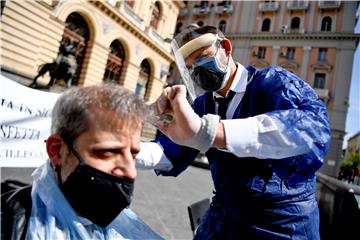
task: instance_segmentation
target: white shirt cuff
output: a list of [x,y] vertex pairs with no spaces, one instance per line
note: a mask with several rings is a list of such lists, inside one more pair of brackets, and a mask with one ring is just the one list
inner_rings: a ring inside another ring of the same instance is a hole
[[224,125],[227,149],[224,149],[239,157],[254,157],[264,159],[268,158],[275,159],[280,159],[305,153],[309,151],[309,148],[302,141],[293,131],[289,131],[284,124],[264,114],[244,119],[238,119],[222,120]]
[[166,171],[170,170],[174,167],[173,166],[169,159],[167,158],[163,152],[163,148],[160,144],[153,142],[141,142],[140,145],[141,149],[139,153],[137,154],[136,159],[136,168],[140,170],[153,169],[163,170]]
[[227,149],[231,152],[238,156],[251,156],[251,153],[256,145],[258,141],[258,131],[259,133],[258,127],[255,121],[250,118],[240,119],[222,120],[224,125],[226,141]]

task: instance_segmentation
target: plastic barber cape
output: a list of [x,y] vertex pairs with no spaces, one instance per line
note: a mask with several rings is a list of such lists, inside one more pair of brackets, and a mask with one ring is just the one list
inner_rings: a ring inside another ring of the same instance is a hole
[[[246,118],[263,114],[273,117],[285,124],[288,134],[296,134],[306,143],[310,151],[304,154],[280,159],[260,159],[252,157],[239,157],[230,152],[212,148],[206,152],[215,189],[215,195],[212,201],[210,208],[202,219],[196,233],[195,239],[319,239],[319,215],[317,203],[315,198],[316,186],[316,180],[315,171],[321,167],[325,155],[329,147],[330,133],[326,107],[313,90],[302,80],[295,75],[279,67],[271,67],[257,71],[251,67],[247,67],[249,75],[253,75],[252,80],[248,81],[244,97],[238,104],[232,117],[234,119]],[[174,143],[163,134],[155,140],[162,145],[166,157],[172,162],[173,168],[169,170],[156,170],[157,174],[175,176],[185,170],[196,157],[199,151],[191,148],[178,145]],[[193,105],[194,111],[200,116],[210,113],[215,114],[215,106],[213,96],[211,91],[195,99]]]
[[71,207],[60,190],[53,174],[49,160],[46,163],[34,171],[33,176],[34,179],[31,196],[32,200],[32,210],[27,234],[30,239],[94,239],[98,240],[103,239],[163,239],[154,232],[141,220],[137,216],[134,212],[127,208],[122,211],[107,228],[102,228],[94,224],[87,219],[78,216]]

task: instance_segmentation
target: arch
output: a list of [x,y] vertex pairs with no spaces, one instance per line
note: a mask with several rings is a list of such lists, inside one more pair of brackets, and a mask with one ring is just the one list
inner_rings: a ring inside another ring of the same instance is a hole
[[322,19],[321,26],[321,31],[331,31],[332,23],[332,18],[328,16],[326,16]]
[[294,17],[294,19],[293,17],[291,21],[290,28],[292,30],[301,28],[300,27],[300,23],[301,21],[299,17]]
[[261,31],[266,32],[270,31],[271,21],[269,18],[265,18],[262,23]]
[[95,14],[93,14],[92,10],[85,4],[79,4],[75,2],[69,1],[70,2],[65,2],[61,4],[57,12],[57,17],[60,21],[65,22],[68,17],[71,13],[75,12],[79,14],[84,18],[88,25],[89,29],[91,29],[89,37],[90,42],[91,41],[96,41],[100,42],[102,29],[100,22],[100,20],[96,18]]
[[111,44],[105,71],[103,79],[104,82],[108,82],[113,81],[113,82],[120,83],[120,81],[124,64],[124,62],[126,58],[126,54],[125,49],[122,44],[119,40],[114,40]]
[[71,56],[75,59],[73,60],[74,64],[73,76],[71,80],[71,85],[76,85],[80,84],[80,75],[84,58],[85,58],[86,51],[90,37],[90,30],[88,24],[88,22],[84,19],[82,15],[76,12],[73,12],[67,16],[65,22],[65,26],[61,42],[59,49],[59,54],[62,48],[72,48]]
[[145,59],[141,62],[140,67],[139,75],[138,80],[135,89],[135,94],[144,99],[147,100],[148,94],[149,84],[151,80],[151,76],[153,71],[150,63],[148,59]]
[[227,26],[227,22],[225,20],[221,20],[219,23],[219,27],[218,27],[221,32],[225,33],[226,31]]

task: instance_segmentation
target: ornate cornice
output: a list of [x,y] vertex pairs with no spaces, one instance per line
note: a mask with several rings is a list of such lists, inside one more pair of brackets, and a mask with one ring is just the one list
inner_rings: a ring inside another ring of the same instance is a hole
[[277,32],[272,33],[266,32],[267,33],[261,32],[254,33],[246,32],[241,32],[239,33],[227,33],[226,36],[231,40],[245,39],[256,40],[337,40],[335,41],[344,40],[349,40],[356,41],[360,40],[360,34],[352,33],[351,32],[347,33],[332,33],[334,32],[329,33],[319,32],[297,33],[275,33]]
[[92,4],[100,10],[106,15],[111,18],[114,22],[120,25],[152,49],[167,60],[171,62],[173,61],[173,56],[169,53],[163,48],[154,43],[154,41],[145,33],[129,22],[122,16],[113,7],[109,6],[106,2],[100,1],[90,1],[91,5]]
[[286,61],[282,63],[278,64],[282,67],[286,69],[290,69],[294,71],[298,69],[299,65],[295,62],[291,60],[287,60],[289,61]]
[[251,62],[250,64],[255,67],[260,69],[268,67],[270,64],[264,60],[260,59],[258,59],[256,60]]
[[311,66],[313,70],[327,70],[325,71],[330,72],[333,68],[333,66],[325,62],[320,62],[316,63],[311,65]]

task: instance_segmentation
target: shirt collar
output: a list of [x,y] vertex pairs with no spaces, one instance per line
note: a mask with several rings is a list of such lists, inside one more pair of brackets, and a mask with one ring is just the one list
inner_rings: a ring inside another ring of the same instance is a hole
[[[248,76],[248,72],[246,68],[241,64],[240,63],[236,63],[237,65],[237,69],[232,83],[229,89],[230,90],[236,93],[244,93],[246,89]],[[216,92],[213,92],[213,96],[216,97],[222,97],[221,95]]]

